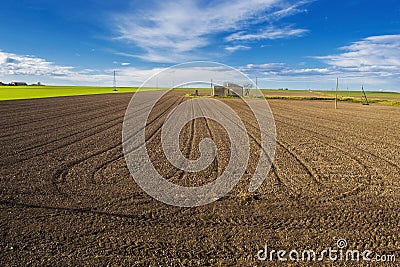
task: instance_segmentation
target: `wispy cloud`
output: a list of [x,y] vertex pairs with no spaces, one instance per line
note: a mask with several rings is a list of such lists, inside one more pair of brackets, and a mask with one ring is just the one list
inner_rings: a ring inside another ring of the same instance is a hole
[[198,0],[192,1],[179,0],[175,1],[152,1],[147,8],[119,14],[114,17],[118,32],[118,37],[116,39],[128,41],[143,49],[145,53],[135,56],[149,61],[172,62],[187,59],[200,58],[196,53],[201,48],[205,47],[215,42],[224,42],[257,39],[271,39],[284,38],[288,36],[301,36],[307,30],[290,27],[273,26],[273,24],[283,18],[304,11],[300,7],[311,1],[279,0],[252,0],[210,1],[206,2]]
[[225,51],[226,50],[230,52],[234,52],[238,50],[246,50],[251,49],[251,47],[243,45],[236,45],[232,46],[229,46],[225,47]]
[[347,82],[357,86],[368,84],[370,88],[377,89],[377,86],[392,90],[399,91],[398,82],[400,79],[400,35],[383,35],[368,37],[338,49],[344,52],[337,54],[312,57],[321,61],[321,63],[314,66],[307,66],[304,64],[293,66],[283,63],[254,64],[250,64],[240,67],[240,70],[253,77],[255,76],[265,80],[280,83],[297,82],[300,84],[322,84],[328,81],[332,82],[337,77],[339,77]]
[[271,14],[271,17],[275,19],[276,20],[300,13],[304,12],[308,12],[308,11],[304,6],[316,0],[301,0],[303,1],[298,1],[290,4],[281,9],[276,11]]
[[253,40],[272,39],[279,39],[291,37],[298,37],[302,36],[309,31],[305,29],[295,29],[291,27],[287,26],[283,28],[279,29],[278,29],[274,27],[270,26],[263,30],[251,33],[246,32],[242,31],[241,32],[237,32],[226,37],[225,39],[228,41],[249,41]]
[[[335,78],[339,77],[349,83],[356,85],[366,84],[375,89],[382,88],[389,90],[399,90],[398,85],[400,78],[400,35],[393,35],[371,36],[339,48],[340,53],[321,56],[313,56],[314,61],[300,64],[292,64],[280,62],[261,64],[248,64],[237,68],[251,77],[257,77],[261,80],[272,83],[276,87],[305,88],[323,84],[326,88],[334,83]],[[85,84],[111,86],[113,69],[79,69],[75,67],[60,65],[42,58],[30,55],[21,55],[0,51],[0,78],[7,83],[6,77],[10,81],[17,77],[32,78],[32,82],[47,81],[57,84]],[[139,85],[154,74],[158,72],[163,68],[135,68],[123,62],[114,62],[117,67],[118,84],[126,86]],[[249,46],[239,44],[223,47],[228,51],[232,52],[241,49],[249,49]],[[211,79],[216,69],[204,71]],[[315,62],[315,58],[320,61]]]
[[249,64],[245,66],[238,68],[245,73],[252,75],[250,76],[266,77],[279,76],[283,77],[306,76],[315,75],[319,76],[324,75],[332,75],[338,73],[334,69],[326,68],[320,68],[316,67],[312,68],[295,68],[285,63],[269,63],[265,64]]
[[340,50],[344,51],[343,53],[332,55],[315,57],[334,67],[338,68],[344,72],[355,73],[366,73],[376,76],[389,77],[391,76],[400,78],[400,34],[396,35],[390,35],[372,36],[353,43],[348,46],[341,47]]

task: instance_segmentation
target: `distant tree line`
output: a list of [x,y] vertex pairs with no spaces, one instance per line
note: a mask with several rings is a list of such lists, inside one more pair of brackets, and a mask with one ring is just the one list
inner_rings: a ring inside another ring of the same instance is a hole
[[[16,82],[4,83],[0,81],[0,86],[27,86],[29,85],[25,82]],[[31,86],[40,86],[44,85],[42,84],[39,82],[35,84],[31,84]]]

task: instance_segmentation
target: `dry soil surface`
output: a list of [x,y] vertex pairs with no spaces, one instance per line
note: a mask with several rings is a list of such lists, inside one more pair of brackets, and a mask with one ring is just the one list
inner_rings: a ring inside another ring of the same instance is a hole
[[[122,122],[131,94],[114,94],[0,102],[0,140],[1,144],[0,157],[0,228],[0,265],[121,265],[152,266],[211,265],[234,266],[282,265],[275,256],[272,261],[259,261],[256,254],[267,245],[270,250],[312,250],[337,249],[337,240],[346,239],[347,249],[372,250],[374,255],[395,255],[400,262],[400,108],[380,105],[365,106],[353,103],[339,103],[339,110],[334,110],[332,101],[307,101],[269,100],[275,119],[278,136],[275,159],[272,168],[261,187],[254,193],[248,193],[249,180],[255,168],[260,150],[260,133],[253,115],[239,99],[222,99],[239,113],[249,134],[251,154],[246,171],[238,185],[226,196],[208,205],[189,208],[169,206],[150,197],[135,183],[126,166],[121,143]],[[161,127],[170,110],[186,99],[182,90],[165,96],[153,110],[146,130],[147,148],[154,165],[159,172],[175,183],[188,186],[206,184],[221,175],[228,163],[230,142],[227,134],[219,124],[209,119],[197,119],[186,125],[180,135],[181,151],[187,158],[194,159],[199,157],[198,143],[204,138],[211,136],[219,149],[216,158],[208,168],[198,173],[185,173],[168,163],[160,145]],[[325,257],[323,265],[366,265],[370,262],[332,261]],[[306,265],[311,262],[289,262],[285,264]]]

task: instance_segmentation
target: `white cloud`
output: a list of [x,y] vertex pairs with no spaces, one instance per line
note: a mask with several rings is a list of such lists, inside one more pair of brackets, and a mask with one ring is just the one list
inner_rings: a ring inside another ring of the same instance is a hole
[[[174,1],[153,1],[148,9],[137,10],[114,16],[119,35],[116,39],[128,41],[143,49],[146,53],[135,56],[145,60],[163,62],[173,62],[199,58],[195,53],[198,49],[209,45],[214,41],[221,42],[227,34],[232,36],[224,41],[239,40],[262,39],[274,39],[287,37],[288,26],[282,28],[271,24],[284,17],[304,11],[299,7],[311,1],[281,0],[253,0],[209,1],[205,3],[198,0],[192,1],[178,0]],[[290,28],[288,36],[299,36],[307,30]],[[262,32],[254,32],[256,28],[262,27],[267,21],[270,25]],[[257,35],[257,38],[247,38],[243,36]],[[237,35],[242,38],[233,38]]]
[[320,66],[308,66],[304,63],[296,66],[292,66],[283,63],[253,64],[249,64],[241,68],[242,71],[253,76],[274,78],[275,79],[298,80],[303,78],[313,80],[322,80],[333,79],[337,77],[362,83],[367,82],[372,85],[375,84],[386,84],[397,91],[398,82],[400,78],[400,35],[383,35],[368,37],[344,47],[339,48],[343,53],[332,55],[312,57],[321,61],[326,64],[317,64]]
[[292,37],[298,37],[302,36],[309,31],[305,29],[294,29],[290,27],[286,27],[279,29],[278,29],[274,27],[270,26],[265,29],[264,30],[252,33],[242,32],[237,32],[226,37],[225,39],[228,41],[248,41],[252,40],[273,39],[278,39]]
[[305,63],[297,66],[292,66],[283,63],[253,64],[249,64],[240,68],[244,72],[253,77],[263,77],[260,79],[272,84],[281,84],[280,87],[299,88],[300,84],[307,87],[313,84],[324,84],[325,88],[334,82],[337,76],[342,82],[341,86],[348,85],[352,88],[358,90],[362,84],[373,90],[378,90],[383,89],[388,90],[399,91],[400,69],[400,35],[383,35],[368,37],[344,47],[339,48],[343,53],[324,56],[312,57],[312,58],[321,60],[322,65],[317,63],[317,66],[309,66]]
[[11,53],[8,53],[0,51],[0,74],[5,75],[37,75],[41,76],[45,75],[58,76],[64,76],[71,72],[72,67],[68,66],[59,66],[53,63],[40,58],[29,55],[23,56]]
[[286,17],[297,14],[298,13],[304,12],[308,12],[308,10],[303,8],[303,6],[316,0],[303,0],[294,3],[273,13],[272,14],[271,16],[276,19],[280,19]]
[[243,72],[252,75],[250,76],[269,77],[285,77],[286,80],[288,76],[289,77],[295,77],[304,76],[308,77],[313,76],[320,76],[333,75],[338,73],[334,70],[329,68],[317,68],[319,67],[311,68],[294,68],[284,63],[268,63],[266,64],[249,64],[245,66],[238,68]]
[[[17,54],[0,51],[0,77],[3,82],[9,82],[18,79],[31,83],[36,82],[39,80],[43,83],[60,84],[69,84],[110,86],[112,84],[113,76],[113,70],[102,70],[88,69],[78,70],[71,66],[62,66],[38,57],[30,55],[17,55]],[[123,68],[117,70],[119,86],[135,86],[139,85],[152,75],[161,70],[160,68],[144,69],[139,69],[132,67],[126,67],[130,64],[122,63]]]
[[[343,84],[349,84],[349,88],[358,89],[363,83],[368,88],[377,90],[382,89],[399,91],[400,69],[400,35],[384,35],[369,37],[340,48],[341,53],[326,56],[312,57],[322,62],[310,64],[306,62],[291,65],[279,62],[263,64],[248,64],[237,69],[254,78],[258,77],[260,81],[266,81],[265,88],[272,84],[276,87],[300,88],[328,88],[335,83],[335,78],[339,77]],[[3,82],[18,80],[26,81],[30,83],[40,81],[44,83],[112,86],[113,74],[113,69],[100,70],[92,69],[79,70],[75,67],[58,65],[45,59],[29,55],[20,55],[0,51],[0,77]],[[163,68],[155,68],[139,69],[128,65],[124,66],[117,62],[121,67],[117,68],[117,82],[119,86],[135,86],[139,85],[154,74],[158,72]],[[228,50],[247,49],[246,46],[236,45],[224,47]],[[219,71],[214,68],[204,70],[205,74],[212,78],[214,72]],[[185,72],[186,77],[192,77],[191,72]],[[322,85],[323,87],[313,86],[314,85]],[[169,81],[172,83],[177,81]]]
[[124,62],[120,64],[122,65],[120,66],[127,66],[131,64],[128,62]]
[[266,75],[276,75],[282,72],[283,70],[288,69],[287,65],[283,63],[268,63],[264,64],[248,64],[239,68],[242,72],[254,74],[252,76],[257,75],[255,76]]
[[237,45],[233,46],[229,46],[225,47],[225,51],[226,50],[230,52],[234,52],[238,50],[246,50],[251,49],[251,47],[243,45]]
[[334,67],[335,67],[346,73],[360,74],[387,77],[396,77],[400,78],[400,35],[382,35],[380,36],[372,36],[353,43],[348,46],[341,47],[340,50],[346,51],[340,54],[315,57]]
[[360,90],[362,84],[368,90],[379,90],[381,89],[395,91],[399,91],[398,84],[398,79],[387,77],[384,79],[377,74],[365,73],[345,71],[333,66],[321,67],[298,68],[284,63],[270,63],[268,64],[258,64],[260,65],[249,64],[239,69],[253,79],[258,76],[259,86],[263,88],[279,88],[302,89],[331,89],[335,87],[336,79],[339,76],[339,88],[343,90],[348,87],[352,90]]

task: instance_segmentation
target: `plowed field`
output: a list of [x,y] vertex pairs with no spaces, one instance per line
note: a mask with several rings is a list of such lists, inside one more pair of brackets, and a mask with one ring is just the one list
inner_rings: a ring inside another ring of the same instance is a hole
[[[310,101],[268,100],[275,118],[278,139],[275,157],[272,168],[261,187],[253,193],[248,193],[249,181],[257,163],[260,146],[260,133],[253,116],[239,99],[222,99],[240,115],[249,135],[251,155],[244,175],[239,183],[228,195],[208,205],[191,208],[169,206],[151,198],[135,182],[128,171],[122,150],[121,137],[123,117],[132,94],[114,94],[0,102],[0,144],[0,208],[0,265],[118,265],[157,266],[204,265],[243,266],[265,264],[281,266],[279,261],[259,262],[256,253],[266,245],[273,250],[309,249],[318,250],[337,247],[337,239],[346,239],[349,249],[370,250],[379,255],[395,254],[400,259],[400,108],[381,105],[364,106],[356,103],[340,103],[337,111],[332,101]],[[198,173],[187,173],[179,170],[167,162],[160,145],[161,127],[170,110],[186,99],[183,91],[176,91],[164,97],[153,110],[146,129],[147,149],[156,169],[175,183],[187,186],[204,184],[217,178],[228,164],[230,142],[227,134],[219,124],[209,119],[197,119],[186,125],[180,135],[181,151],[189,159],[199,158],[198,144],[203,138],[212,137],[219,149],[216,158],[208,168]],[[360,265],[366,263],[342,262],[343,265]],[[309,263],[297,262],[301,266]],[[333,264],[327,259],[325,264]]]

